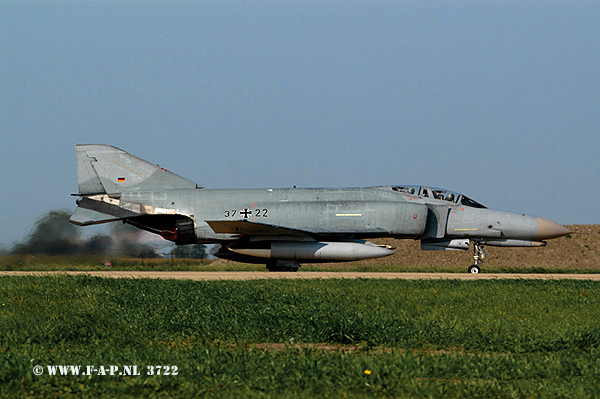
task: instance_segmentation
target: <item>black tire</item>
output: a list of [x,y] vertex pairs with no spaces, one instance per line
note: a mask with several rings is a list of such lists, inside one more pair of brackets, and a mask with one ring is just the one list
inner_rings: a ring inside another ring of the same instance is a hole
[[481,270],[478,265],[473,265],[469,267],[468,272],[468,273],[473,274],[478,274],[482,271]]
[[296,272],[298,271],[298,267],[288,266],[283,266],[267,265],[267,270],[270,272]]

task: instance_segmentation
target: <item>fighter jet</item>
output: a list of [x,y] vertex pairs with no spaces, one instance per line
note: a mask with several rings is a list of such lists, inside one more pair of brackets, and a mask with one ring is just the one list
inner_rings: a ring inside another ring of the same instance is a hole
[[77,208],[69,222],[83,226],[119,221],[156,234],[179,245],[194,244],[219,244],[218,257],[240,262],[265,264],[269,271],[297,271],[302,263],[353,261],[394,255],[394,247],[375,244],[366,240],[385,237],[420,240],[422,250],[468,250],[472,245],[474,264],[468,268],[469,273],[478,273],[485,255],[484,246],[513,247],[539,247],[547,245],[545,241],[571,233],[563,226],[543,218],[488,209],[466,195],[448,190],[422,186],[396,185],[359,188],[325,188],[303,189],[292,188],[240,189],[227,190],[206,188],[113,146],[112,145],[76,145],[78,183]]

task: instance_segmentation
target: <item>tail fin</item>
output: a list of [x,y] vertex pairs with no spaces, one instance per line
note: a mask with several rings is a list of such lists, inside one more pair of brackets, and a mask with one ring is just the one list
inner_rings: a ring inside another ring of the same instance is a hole
[[121,193],[127,191],[144,191],[192,188],[203,188],[193,182],[115,147],[107,145],[99,145],[77,144],[76,151],[79,193],[84,195]]

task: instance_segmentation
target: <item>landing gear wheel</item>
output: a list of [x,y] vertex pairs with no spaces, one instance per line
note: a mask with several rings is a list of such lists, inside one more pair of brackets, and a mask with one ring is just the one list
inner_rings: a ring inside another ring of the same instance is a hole
[[299,263],[290,261],[280,261],[274,260],[276,261],[271,261],[266,264],[267,270],[271,272],[297,272],[300,265]]
[[480,273],[480,269],[479,266],[475,265],[473,265],[468,268],[468,273],[473,274],[478,274]]
[[478,267],[479,263],[483,263],[484,260],[486,256],[486,252],[484,251],[483,247],[479,242],[475,241],[473,241],[474,260],[474,264],[473,265],[469,267],[468,272],[472,274],[479,274],[481,270],[479,266]]

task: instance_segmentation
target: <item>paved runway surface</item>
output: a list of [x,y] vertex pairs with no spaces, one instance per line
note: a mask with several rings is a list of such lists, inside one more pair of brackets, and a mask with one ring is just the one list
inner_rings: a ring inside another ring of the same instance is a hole
[[272,272],[223,272],[171,271],[69,271],[31,272],[6,271],[0,272],[0,276],[15,276],[32,275],[36,276],[55,275],[85,275],[112,278],[151,278],[174,279],[207,280],[240,280],[263,279],[330,279],[334,278],[343,279],[369,278],[380,279],[403,279],[408,280],[433,279],[487,280],[492,279],[542,279],[549,280],[564,279],[587,280],[600,280],[600,274],[511,274],[507,273],[497,274],[484,273],[476,275],[465,273],[401,273],[347,272],[298,272],[294,273]]

